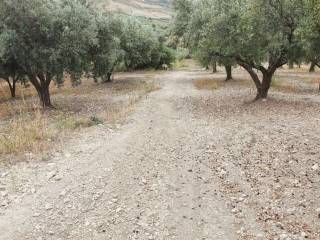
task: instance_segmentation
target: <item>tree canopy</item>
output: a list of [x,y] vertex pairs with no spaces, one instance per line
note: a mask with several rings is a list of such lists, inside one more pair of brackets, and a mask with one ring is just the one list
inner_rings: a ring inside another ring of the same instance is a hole
[[129,19],[123,16],[115,16],[111,13],[102,13],[90,6],[87,0],[2,0],[0,4],[0,78],[8,82],[10,88],[14,93],[15,83],[21,78],[27,78],[35,88],[44,107],[51,107],[50,90],[50,85],[53,80],[58,84],[63,84],[65,74],[69,75],[74,85],[80,84],[84,73],[91,73],[95,80],[110,81],[112,73],[120,63],[124,63],[127,69],[145,68],[149,67],[160,68],[162,64],[170,64],[174,59],[172,52],[162,43],[154,32],[152,28],[135,19]]
[[[306,6],[309,1],[299,0],[272,0],[268,1],[260,0],[228,0],[224,1],[214,0],[200,0],[192,2],[186,1],[189,4],[193,4],[188,9],[192,9],[189,19],[184,24],[180,24],[187,9],[179,5],[182,0],[177,0],[175,6],[177,11],[175,24],[183,33],[184,38],[191,46],[204,53],[210,56],[226,61],[235,62],[245,69],[251,76],[257,88],[257,99],[267,97],[268,91],[270,87],[273,75],[278,68],[286,64],[292,59],[296,59],[303,54],[301,38],[300,34],[302,27],[302,22],[307,21]],[[259,71],[263,77],[257,74],[255,70]],[[181,32],[176,31],[180,36]],[[315,32],[314,28],[311,32]]]
[[73,81],[78,81],[83,72],[89,68],[88,50],[90,45],[96,41],[96,26],[91,12],[82,4],[78,1],[66,0],[60,1],[38,0],[28,0],[24,1],[12,0],[6,0],[1,2],[1,20],[4,24],[4,30],[1,34],[1,50],[2,56],[10,55],[14,57],[20,68],[24,71],[35,88],[44,106],[51,106],[49,91],[49,87],[52,80],[62,83],[64,72],[68,72],[72,77]]

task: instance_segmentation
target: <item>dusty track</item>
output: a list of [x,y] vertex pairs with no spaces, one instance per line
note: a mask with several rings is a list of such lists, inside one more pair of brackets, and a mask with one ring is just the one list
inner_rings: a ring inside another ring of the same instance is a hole
[[[201,76],[201,72],[182,71],[162,74],[157,77],[162,86],[161,90],[150,94],[137,108],[135,113],[131,115],[128,123],[118,131],[112,131],[106,127],[97,127],[85,132],[70,141],[64,147],[45,163],[21,163],[6,170],[1,179],[14,200],[0,215],[0,240],[43,239],[76,239],[112,239],[116,240],[137,239],[218,240],[251,239],[303,239],[306,234],[311,239],[319,239],[319,226],[316,215],[302,218],[298,209],[292,214],[302,222],[297,222],[296,232],[286,225],[286,218],[263,219],[264,208],[270,204],[264,197],[274,194],[272,188],[268,194],[262,179],[258,186],[254,173],[266,173],[273,177],[272,168],[264,169],[262,164],[255,170],[241,163],[261,151],[256,145],[256,141],[268,141],[259,137],[269,135],[260,122],[256,123],[252,115],[261,121],[265,115],[260,111],[265,103],[251,106],[254,110],[248,112],[248,106],[244,107],[244,100],[250,98],[250,90],[245,90],[238,94],[238,88],[234,87],[228,91],[218,91],[212,100],[213,92],[197,91],[192,84],[193,79]],[[320,196],[319,189],[315,183],[308,192],[306,214],[318,208],[316,200]],[[307,134],[319,121],[320,113],[316,111],[309,123],[302,124]],[[318,128],[314,130],[311,149],[316,148],[320,136]],[[283,153],[271,155],[271,150],[266,146],[263,158],[281,157]],[[207,116],[208,107],[212,107],[212,116]],[[313,156],[316,162],[319,152],[314,150]],[[319,184],[319,173],[312,181]],[[255,194],[260,185],[261,197]],[[314,163],[308,163],[307,168],[315,167]],[[308,113],[318,109],[315,105]],[[237,92],[234,98],[229,91]],[[230,101],[224,110],[225,101]],[[277,121],[269,116],[268,121]],[[313,101],[320,101],[317,96]],[[254,162],[246,163],[252,166]],[[302,230],[303,223],[306,229]]]

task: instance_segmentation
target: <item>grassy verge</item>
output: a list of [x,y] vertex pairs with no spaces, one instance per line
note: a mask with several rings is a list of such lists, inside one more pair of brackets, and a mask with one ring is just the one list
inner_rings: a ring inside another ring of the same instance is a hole
[[101,124],[114,124],[123,123],[126,118],[134,109],[135,104],[141,100],[145,95],[161,88],[155,83],[147,79],[127,79],[125,76],[120,79],[112,83],[106,84],[96,84],[91,81],[87,81],[81,86],[74,88],[67,86],[60,90],[54,89],[52,98],[57,109],[50,111],[44,111],[39,107],[37,98],[32,96],[36,95],[30,90],[29,97],[18,99],[13,101],[0,97],[0,156],[14,155],[18,155],[29,152],[36,153],[46,150],[50,147],[55,140],[60,139],[79,129],[86,128]]

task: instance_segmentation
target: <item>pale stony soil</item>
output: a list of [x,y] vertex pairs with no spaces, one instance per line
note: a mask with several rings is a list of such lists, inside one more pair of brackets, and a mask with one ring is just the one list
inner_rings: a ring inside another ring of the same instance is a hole
[[[128,119],[127,123],[117,130],[113,130],[107,125],[86,129],[64,141],[59,151],[54,151],[41,161],[32,161],[33,155],[29,155],[29,161],[1,167],[0,172],[0,239],[9,240],[34,239],[38,240],[91,239],[155,239],[200,240],[269,239],[273,240],[306,239],[320,239],[320,154],[319,149],[320,97],[317,92],[271,92],[269,101],[252,103],[254,89],[243,80],[238,80],[225,84],[215,91],[197,90],[193,85],[194,79],[209,78],[224,78],[220,72],[214,76],[202,71],[171,72],[153,75],[163,88],[153,93],[140,103],[136,110]],[[238,69],[235,74],[236,79],[244,79],[246,75]],[[313,85],[307,84],[306,88],[313,89]]]

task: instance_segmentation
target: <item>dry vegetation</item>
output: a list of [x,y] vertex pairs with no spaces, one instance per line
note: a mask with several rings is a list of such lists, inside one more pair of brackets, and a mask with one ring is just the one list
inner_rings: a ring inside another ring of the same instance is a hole
[[[271,86],[271,91],[278,92],[286,93],[307,94],[318,94],[320,89],[320,73],[314,73],[310,74],[305,66],[301,68],[289,69],[282,69],[278,71],[273,79]],[[223,87],[233,86],[250,88],[254,86],[252,81],[246,73],[239,68],[233,69],[234,80],[227,82],[224,81],[224,70],[220,68],[218,74],[208,74],[204,76],[200,79],[194,80],[194,86],[199,90],[216,90]]]
[[221,81],[209,79],[197,79],[199,80],[195,80],[194,83],[195,87],[199,90],[215,90],[219,88],[223,83]]
[[63,138],[66,134],[75,130],[101,124],[107,124],[111,127],[115,124],[119,124],[123,122],[128,114],[133,110],[135,104],[148,93],[160,89],[156,83],[149,79],[153,75],[143,74],[132,74],[129,76],[125,74],[120,74],[113,83],[105,84],[96,84],[91,80],[84,79],[82,86],[72,87],[69,81],[60,89],[52,85],[53,101],[56,109],[51,111],[43,111],[39,105],[36,95],[32,87],[26,88],[19,86],[17,93],[18,97],[16,100],[11,100],[5,85],[0,86],[1,97],[0,102],[0,156],[6,156],[9,154],[22,154],[28,152],[38,152],[46,150],[50,144],[58,138]]

